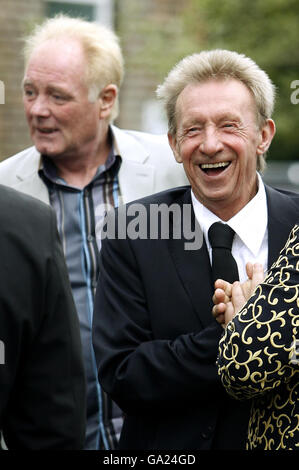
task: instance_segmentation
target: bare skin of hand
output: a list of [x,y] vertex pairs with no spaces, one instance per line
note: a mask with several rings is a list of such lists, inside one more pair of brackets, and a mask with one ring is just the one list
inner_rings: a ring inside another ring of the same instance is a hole
[[256,286],[262,282],[264,278],[264,274],[262,265],[258,263],[253,264],[248,262],[246,266],[246,271],[248,278],[245,282],[241,283],[237,281],[232,284],[219,278],[215,283],[215,290],[213,298],[214,306],[212,310],[212,313],[217,322],[225,328],[228,323],[242,307],[251,296],[255,290]]

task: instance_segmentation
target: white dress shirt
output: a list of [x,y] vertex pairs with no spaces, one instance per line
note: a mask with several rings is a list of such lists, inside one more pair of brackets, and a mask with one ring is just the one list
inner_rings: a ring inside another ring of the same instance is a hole
[[[241,283],[247,279],[246,266],[246,262],[259,262],[264,266],[264,270],[267,271],[268,251],[268,232],[267,228],[268,218],[266,194],[263,181],[258,173],[258,191],[254,198],[234,216],[226,222],[236,233],[234,239],[232,247],[232,253],[237,263],[239,272],[239,276]],[[212,257],[212,251],[208,237],[208,230],[213,223],[219,221],[224,222],[198,201],[191,190],[192,202],[196,218],[203,231],[210,258]]]

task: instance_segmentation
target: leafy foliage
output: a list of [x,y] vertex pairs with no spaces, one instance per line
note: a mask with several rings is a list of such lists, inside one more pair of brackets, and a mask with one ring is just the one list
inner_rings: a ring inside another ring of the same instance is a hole
[[155,23],[149,22],[140,26],[146,34],[147,41],[145,45],[147,57],[152,57],[152,64],[161,79],[172,67],[179,60],[185,55],[205,49],[220,48],[234,50],[249,56],[262,68],[266,71],[276,86],[277,96],[274,119],[278,128],[267,159],[288,160],[297,160],[299,145],[299,105],[293,104],[290,97],[294,91],[291,87],[292,82],[299,79],[299,36],[298,31],[299,9],[299,1],[293,0],[186,0],[183,13],[166,22],[155,18]]

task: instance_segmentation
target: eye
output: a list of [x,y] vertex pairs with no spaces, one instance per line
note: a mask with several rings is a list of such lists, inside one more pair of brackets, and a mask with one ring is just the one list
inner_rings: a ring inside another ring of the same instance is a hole
[[201,129],[199,126],[195,126],[190,128],[189,128],[186,133],[188,135],[193,135],[198,133],[202,130]]
[[31,89],[27,88],[28,89],[24,89],[23,93],[25,97],[29,98],[29,99],[34,97],[36,94],[34,90],[35,89]]
[[223,123],[221,127],[225,129],[232,130],[230,129],[235,129],[236,127],[236,123],[232,122],[227,122]]
[[65,100],[65,97],[59,94],[52,94],[52,98],[56,101],[60,101],[60,102]]
[[49,95],[51,99],[54,103],[60,104],[64,104],[65,102],[70,100],[70,96],[62,90],[56,89],[50,89],[49,91]]

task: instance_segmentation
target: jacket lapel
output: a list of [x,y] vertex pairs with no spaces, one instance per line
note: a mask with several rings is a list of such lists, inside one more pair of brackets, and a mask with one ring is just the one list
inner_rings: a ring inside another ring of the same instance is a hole
[[[203,236],[201,249],[195,250],[185,250],[185,243],[189,241],[182,236],[179,240],[170,236],[169,245],[169,250],[180,279],[185,288],[186,293],[193,307],[194,311],[203,327],[208,326],[213,320],[211,311],[213,306],[212,297],[214,292],[212,280],[210,262],[206,245]],[[287,194],[266,186],[266,190],[268,210],[268,268],[275,261],[280,251],[285,244],[292,228],[299,219],[299,194],[297,198],[291,197]],[[192,228],[197,224],[191,200],[191,193],[189,188],[181,198],[174,202],[180,205],[182,210],[184,204],[191,204]]]
[[129,134],[114,126],[112,126],[112,130],[114,138],[115,151],[121,156],[122,161],[119,173],[119,182],[121,193],[121,203],[127,203],[148,195],[154,193],[154,188],[155,168],[151,165],[146,163],[150,156],[149,152],[139,141],[135,139]]
[[123,158],[119,173],[119,182],[121,194],[121,203],[127,203],[137,199],[139,199],[149,194],[154,193],[154,175],[155,169],[151,166],[147,164],[140,164],[139,162],[131,161],[124,159]]
[[26,178],[19,182],[14,185],[14,189],[15,189],[35,198],[36,198],[45,203],[49,205],[50,203],[48,190],[46,186],[38,175],[38,172],[36,174]]
[[13,184],[14,189],[18,190],[26,194],[36,198],[47,204],[50,204],[49,197],[48,189],[39,176],[38,172],[40,165],[40,153],[34,148],[36,147],[32,147],[27,150],[19,165],[17,169],[16,176],[16,181],[14,185]]
[[[186,243],[191,241],[183,236],[184,232],[182,227],[183,222],[182,220],[181,229],[182,236],[178,239],[170,236],[169,243],[169,250],[180,279],[183,285],[191,303],[194,311],[202,326],[205,327],[211,323],[213,319],[211,310],[213,305],[212,298],[214,292],[213,287],[211,272],[210,262],[208,253],[204,238],[196,220],[191,199],[191,192],[189,188],[180,199],[173,202],[181,205],[181,215],[183,212],[183,205],[187,204],[191,205],[191,223],[192,231],[194,231],[196,225],[199,234],[201,234],[201,248],[194,250],[186,250]],[[173,220],[172,222],[172,230],[173,228]]]
[[297,198],[291,197],[287,194],[276,190],[268,186],[265,186],[266,190],[268,210],[268,267],[269,269],[277,257],[279,253],[284,246],[288,238],[289,234],[295,223],[298,223],[299,217],[299,194]]

